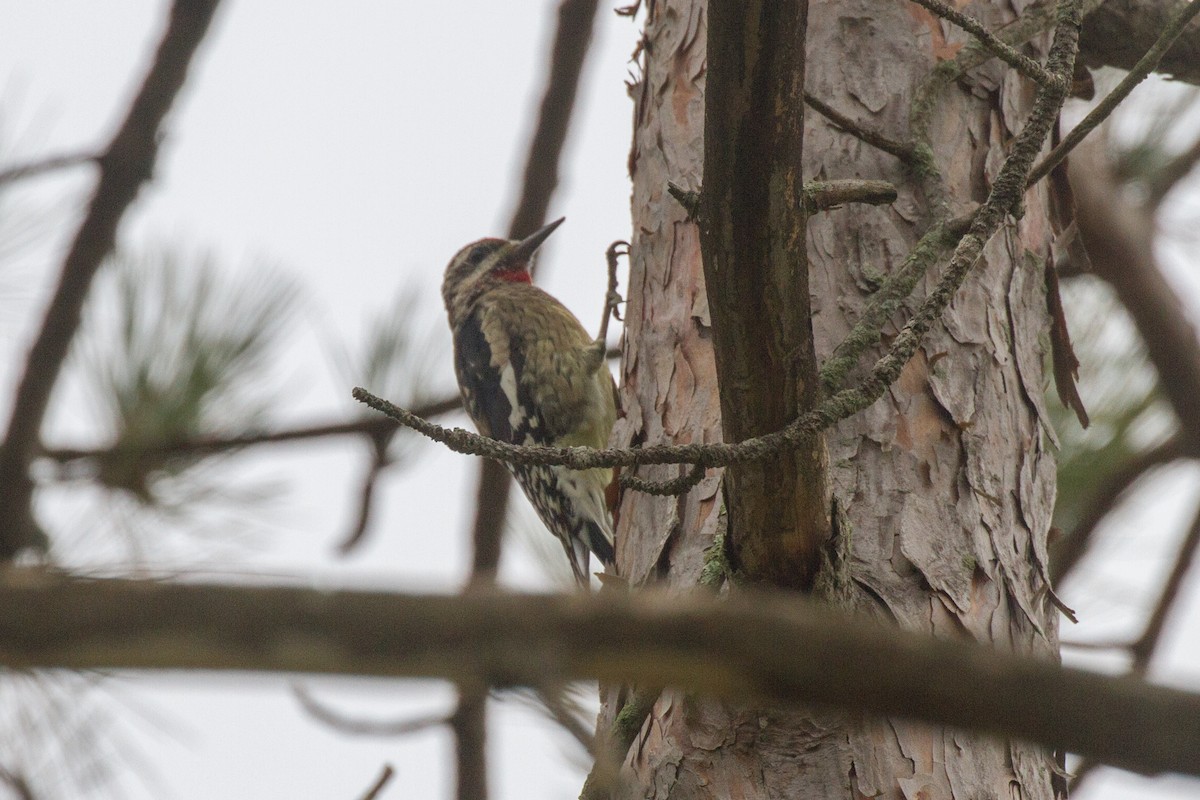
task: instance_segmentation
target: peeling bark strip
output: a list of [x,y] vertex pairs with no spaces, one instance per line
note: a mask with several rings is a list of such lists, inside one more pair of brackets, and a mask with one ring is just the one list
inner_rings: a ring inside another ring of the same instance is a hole
[[[705,92],[704,169],[701,196],[701,239],[725,440],[732,443],[781,429],[816,403],[819,388],[810,311],[802,157],[807,0],[713,0],[708,7],[708,68]],[[829,537],[829,502],[823,441],[815,436],[806,446],[772,459],[729,467],[725,473],[731,560],[747,579],[796,588],[810,588],[817,571],[819,548]]]

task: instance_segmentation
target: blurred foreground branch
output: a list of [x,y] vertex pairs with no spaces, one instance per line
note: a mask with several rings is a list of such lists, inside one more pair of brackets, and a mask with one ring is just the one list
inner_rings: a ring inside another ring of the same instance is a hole
[[443,678],[461,684],[545,686],[577,679],[655,683],[765,705],[827,704],[1014,736],[1065,749],[1130,770],[1200,774],[1200,695],[1154,686],[1134,677],[1109,677],[1012,656],[967,643],[937,640],[856,620],[825,607],[779,595],[742,594],[723,600],[705,596],[524,596],[480,590],[453,597],[269,587],[206,585],[124,580],[79,580],[31,570],[9,570],[0,582],[0,604],[11,611],[0,618],[0,662],[8,668],[135,669],[185,669],[300,672]]

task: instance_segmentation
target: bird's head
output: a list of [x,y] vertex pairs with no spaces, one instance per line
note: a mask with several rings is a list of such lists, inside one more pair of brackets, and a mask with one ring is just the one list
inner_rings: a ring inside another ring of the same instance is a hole
[[506,240],[494,238],[485,238],[469,244],[458,251],[447,266],[442,287],[443,298],[452,317],[471,298],[476,297],[495,281],[531,283],[529,266],[538,248],[566,218],[559,218],[521,240]]

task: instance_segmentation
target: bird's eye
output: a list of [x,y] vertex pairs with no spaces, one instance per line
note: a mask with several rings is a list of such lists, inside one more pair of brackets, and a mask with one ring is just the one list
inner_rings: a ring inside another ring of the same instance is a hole
[[465,260],[472,269],[478,266],[503,246],[503,242],[498,240],[488,240],[478,243],[472,247]]

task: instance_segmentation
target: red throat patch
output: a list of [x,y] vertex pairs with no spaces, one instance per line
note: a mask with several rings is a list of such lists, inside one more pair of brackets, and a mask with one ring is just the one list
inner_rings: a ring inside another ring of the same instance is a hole
[[518,268],[515,269],[496,271],[492,273],[495,278],[510,282],[532,284],[531,274],[525,269]]

